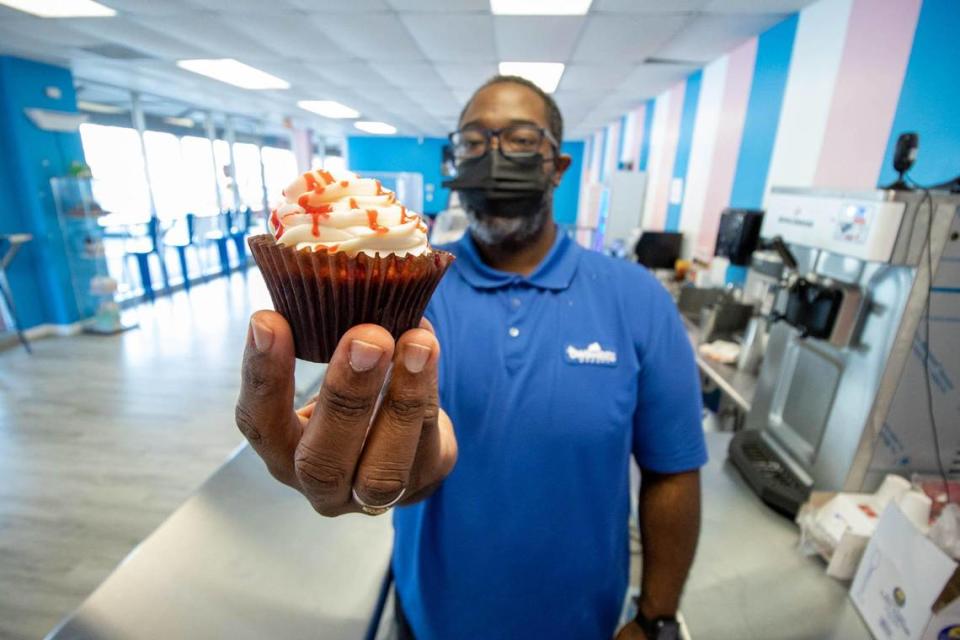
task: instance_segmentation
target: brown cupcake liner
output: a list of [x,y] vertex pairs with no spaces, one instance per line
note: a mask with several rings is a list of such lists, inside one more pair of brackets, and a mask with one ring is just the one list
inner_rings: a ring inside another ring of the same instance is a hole
[[396,340],[407,330],[417,327],[436,287],[454,258],[452,254],[434,249],[419,256],[389,256],[372,258],[360,252],[354,258],[340,252],[300,250],[277,244],[271,234],[248,237],[248,244],[264,278],[276,311],[283,315],[291,326],[297,358],[315,362],[329,362],[340,339],[352,327],[366,322],[383,326]]

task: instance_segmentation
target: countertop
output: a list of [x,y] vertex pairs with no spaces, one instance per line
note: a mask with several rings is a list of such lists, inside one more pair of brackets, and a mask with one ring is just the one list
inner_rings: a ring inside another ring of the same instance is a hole
[[756,375],[739,370],[736,366],[721,363],[702,356],[698,350],[701,332],[699,326],[683,317],[684,324],[693,347],[697,364],[701,371],[717,384],[723,392],[727,395],[745,412],[749,412],[756,389],[758,379]]
[[[60,639],[167,638],[362,638],[375,608],[392,546],[391,518],[354,515],[333,519],[319,517],[298,494],[274,481],[251,449],[244,447],[127,558],[97,590],[48,637]],[[711,460],[702,472],[704,495],[703,528],[696,560],[681,607],[693,639],[843,639],[870,638],[848,599],[845,585],[826,576],[821,561],[803,556],[795,549],[799,533],[793,523],[765,507],[725,460],[730,433],[707,433]]]

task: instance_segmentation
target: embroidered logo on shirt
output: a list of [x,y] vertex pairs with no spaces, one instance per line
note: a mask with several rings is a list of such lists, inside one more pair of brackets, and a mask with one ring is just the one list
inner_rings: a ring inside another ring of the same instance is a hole
[[575,364],[588,364],[610,366],[615,366],[617,362],[617,356],[616,352],[609,350],[604,350],[598,342],[593,342],[583,349],[577,348],[572,345],[567,346],[565,352],[565,359],[569,362]]

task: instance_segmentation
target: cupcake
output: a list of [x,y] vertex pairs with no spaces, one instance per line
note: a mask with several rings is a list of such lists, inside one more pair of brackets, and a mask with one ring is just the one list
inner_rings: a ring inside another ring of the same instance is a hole
[[353,174],[334,175],[324,170],[313,170],[299,177],[283,191],[283,202],[271,212],[268,222],[270,233],[249,237],[248,244],[264,278],[276,310],[283,315],[291,326],[298,358],[315,362],[328,362],[344,332],[357,324],[370,323],[381,325],[397,338],[409,329],[417,327],[432,294],[453,259],[451,254],[430,248],[421,215],[408,210],[378,180],[359,178]]

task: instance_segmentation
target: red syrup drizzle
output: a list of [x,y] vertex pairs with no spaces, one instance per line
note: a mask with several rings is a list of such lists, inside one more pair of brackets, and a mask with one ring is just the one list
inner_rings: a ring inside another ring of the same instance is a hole
[[276,210],[271,211],[271,222],[275,230],[274,234],[276,239],[279,239],[284,232],[284,228],[280,220]]
[[388,232],[387,227],[382,226],[378,224],[378,212],[374,209],[367,209],[366,211],[368,218],[370,228],[374,230],[377,234],[384,234]]

